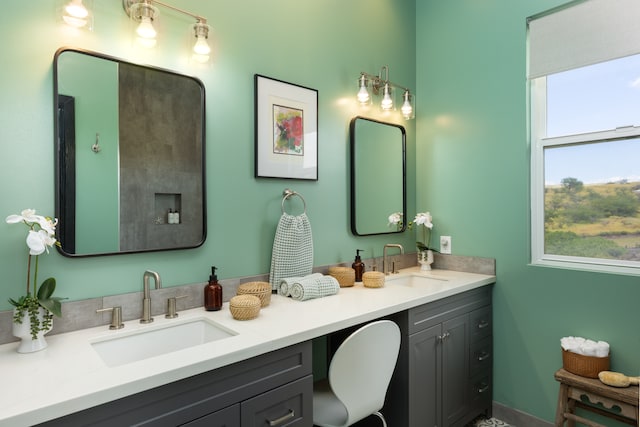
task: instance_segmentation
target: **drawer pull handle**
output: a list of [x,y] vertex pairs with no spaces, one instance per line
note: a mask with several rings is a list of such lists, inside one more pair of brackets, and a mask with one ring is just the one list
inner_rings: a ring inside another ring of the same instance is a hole
[[478,393],[482,393],[486,392],[489,389],[489,385],[487,384],[481,383],[480,386],[481,387],[477,389]]
[[481,362],[489,358],[490,357],[490,353],[486,352],[482,352],[482,353],[478,355],[477,360]]
[[279,425],[290,419],[295,417],[295,413],[294,410],[289,410],[289,413],[275,420],[273,420],[269,421],[269,426],[274,427]]
[[479,329],[483,329],[489,326],[490,323],[489,322],[485,320],[481,320],[477,325],[478,330]]

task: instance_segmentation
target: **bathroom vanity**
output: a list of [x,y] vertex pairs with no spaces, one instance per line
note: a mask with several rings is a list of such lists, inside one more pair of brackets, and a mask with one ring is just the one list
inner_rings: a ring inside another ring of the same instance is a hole
[[[177,320],[157,316],[153,325],[141,325],[138,320],[125,322],[125,328],[112,332],[104,326],[47,337],[49,347],[41,352],[25,355],[16,354],[14,342],[0,346],[0,374],[11,391],[0,402],[0,425],[21,426],[49,422],[53,425],[99,424],[102,419],[117,424],[149,423],[234,426],[267,425],[312,426],[312,394],[311,341],[380,318],[395,318],[404,334],[400,357],[384,411],[394,420],[396,411],[404,411],[395,397],[409,396],[411,414],[418,408],[429,413],[414,412],[416,417],[443,417],[443,425],[455,425],[474,411],[485,412],[491,405],[491,390],[476,397],[469,391],[471,386],[491,380],[490,360],[477,366],[468,354],[491,345],[490,327],[491,311],[491,286],[496,276],[443,270],[423,272],[414,267],[388,277],[384,288],[370,289],[358,284],[350,288],[341,288],[337,295],[301,302],[274,295],[270,305],[262,309],[258,318],[249,322],[232,319],[226,303],[221,311],[207,312],[200,308],[180,312]],[[229,332],[224,338],[109,366],[93,347],[96,342],[137,334],[192,320],[211,322]],[[452,344],[433,351],[436,340]],[[415,375],[423,376],[424,381],[409,380]]]

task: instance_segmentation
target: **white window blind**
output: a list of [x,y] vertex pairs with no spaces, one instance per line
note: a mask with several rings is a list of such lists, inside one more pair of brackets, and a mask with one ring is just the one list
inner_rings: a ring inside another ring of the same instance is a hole
[[528,22],[529,36],[529,63],[528,78],[534,78],[630,55],[640,53],[640,0],[584,0],[573,2],[551,12],[529,18]]

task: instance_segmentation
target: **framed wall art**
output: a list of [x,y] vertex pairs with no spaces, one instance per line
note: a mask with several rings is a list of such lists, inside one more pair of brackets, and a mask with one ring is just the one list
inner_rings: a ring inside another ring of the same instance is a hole
[[318,174],[318,94],[317,90],[285,82],[256,74],[255,79],[255,178],[283,178],[307,180],[318,180]]

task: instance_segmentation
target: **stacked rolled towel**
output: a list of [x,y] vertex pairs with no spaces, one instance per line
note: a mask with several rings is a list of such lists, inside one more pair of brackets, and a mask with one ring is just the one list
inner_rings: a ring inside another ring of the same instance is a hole
[[338,293],[340,286],[338,282],[334,277],[321,275],[318,277],[310,277],[315,275],[311,275],[292,282],[289,290],[290,292],[290,296],[294,299],[300,301],[317,298],[324,297]]
[[279,295],[287,297],[291,295],[291,288],[294,283],[300,280],[305,279],[319,278],[323,276],[321,273],[315,273],[305,276],[295,277],[291,277],[280,279],[277,290]]
[[579,337],[570,336],[561,338],[561,345],[564,350],[587,356],[600,357],[605,357],[609,355],[610,346],[607,342],[601,341],[595,341]]

